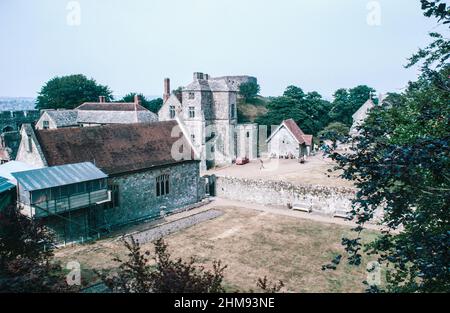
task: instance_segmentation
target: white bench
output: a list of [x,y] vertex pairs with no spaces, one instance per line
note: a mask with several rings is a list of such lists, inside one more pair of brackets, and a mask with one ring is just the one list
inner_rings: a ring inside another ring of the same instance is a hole
[[310,207],[308,207],[304,205],[300,205],[296,204],[298,205],[294,205],[292,209],[298,211],[300,211],[310,213],[312,212],[312,208]]
[[346,219],[349,219],[349,213],[351,213],[346,210],[342,209],[338,209],[334,212],[333,217],[334,217]]

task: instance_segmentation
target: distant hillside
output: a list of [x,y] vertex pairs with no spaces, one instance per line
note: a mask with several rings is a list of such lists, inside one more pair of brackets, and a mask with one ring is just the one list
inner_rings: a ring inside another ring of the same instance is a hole
[[246,103],[239,99],[237,108],[238,112],[238,122],[241,123],[249,122],[253,122],[259,117],[267,113],[268,109],[267,110],[266,106],[268,99],[260,96],[252,103]]

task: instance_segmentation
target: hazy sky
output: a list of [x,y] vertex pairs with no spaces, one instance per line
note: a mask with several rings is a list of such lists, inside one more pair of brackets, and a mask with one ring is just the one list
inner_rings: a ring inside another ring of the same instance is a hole
[[[116,95],[133,91],[154,96],[162,93],[163,77],[171,77],[172,89],[190,82],[194,71],[206,72],[213,76],[245,74],[257,76],[264,95],[280,95],[289,84],[298,85],[306,91],[316,90],[328,98],[337,88],[368,84],[380,92],[397,91],[417,76],[417,69],[404,70],[406,58],[429,42],[427,33],[434,30],[436,21],[423,17],[419,0],[224,0],[83,0],[77,1],[55,0],[0,0],[0,96],[35,96],[45,82],[55,76],[82,73],[110,87]],[[377,3],[381,8],[378,20]],[[77,16],[77,2],[81,11]]]

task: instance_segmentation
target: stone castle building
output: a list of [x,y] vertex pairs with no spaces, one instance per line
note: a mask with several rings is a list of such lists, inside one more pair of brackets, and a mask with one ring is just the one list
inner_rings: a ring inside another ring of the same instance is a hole
[[170,93],[170,80],[166,78],[164,84],[164,103],[158,114],[160,121],[177,120],[184,127],[193,146],[201,157],[201,170],[215,166],[232,164],[238,157],[246,157],[253,159],[257,157],[257,151],[258,129],[256,124],[238,124],[237,115],[237,108],[239,85],[245,82],[257,82],[256,78],[248,76],[227,76],[215,78],[203,73],[196,72],[193,76],[193,81],[182,89],[180,93]]

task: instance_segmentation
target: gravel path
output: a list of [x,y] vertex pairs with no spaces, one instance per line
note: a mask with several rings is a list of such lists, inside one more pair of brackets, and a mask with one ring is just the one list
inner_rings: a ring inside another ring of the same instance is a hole
[[126,237],[132,236],[142,244],[153,241],[164,236],[195,225],[202,222],[216,218],[224,214],[222,211],[213,209],[202,212],[186,217],[173,221],[162,224],[150,229],[143,231],[127,235]]

